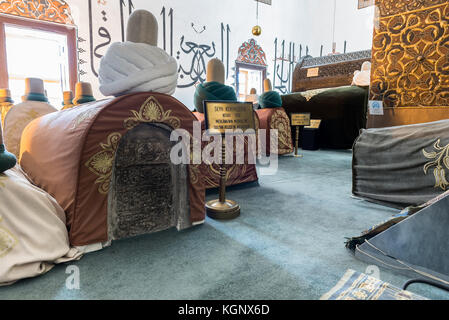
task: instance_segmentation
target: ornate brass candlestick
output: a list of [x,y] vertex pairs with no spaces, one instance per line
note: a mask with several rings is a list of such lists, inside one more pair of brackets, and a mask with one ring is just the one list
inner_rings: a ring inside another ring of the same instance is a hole
[[226,154],[226,143],[225,136],[226,135],[222,134],[222,162],[220,165],[220,182],[219,199],[207,202],[206,207],[206,211],[209,218],[220,220],[230,220],[236,218],[240,215],[240,207],[235,201],[226,199],[226,177],[227,171],[225,166]]

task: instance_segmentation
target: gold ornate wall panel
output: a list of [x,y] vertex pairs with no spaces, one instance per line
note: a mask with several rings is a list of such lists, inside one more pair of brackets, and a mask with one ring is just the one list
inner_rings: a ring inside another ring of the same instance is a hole
[[72,17],[70,8],[66,1],[60,0],[0,0],[0,13],[10,14],[27,18],[59,23],[73,25],[74,21]]
[[373,40],[372,74],[371,81],[371,100],[384,100],[385,116],[370,116],[367,124],[371,127],[417,123],[427,120],[434,121],[449,117],[449,2],[441,0],[377,0],[378,14]]

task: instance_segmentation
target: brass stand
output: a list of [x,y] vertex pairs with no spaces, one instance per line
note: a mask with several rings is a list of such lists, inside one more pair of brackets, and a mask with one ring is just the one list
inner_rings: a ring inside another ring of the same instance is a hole
[[303,158],[303,155],[298,155],[299,143],[300,127],[298,126],[296,126],[296,134],[295,151],[295,157],[298,158]]
[[212,219],[221,220],[230,220],[236,218],[240,216],[240,206],[234,201],[226,199],[226,170],[225,166],[226,154],[225,156],[226,148],[225,136],[226,135],[222,134],[222,162],[220,166],[220,184],[219,199],[207,202],[206,207],[206,212],[208,216]]

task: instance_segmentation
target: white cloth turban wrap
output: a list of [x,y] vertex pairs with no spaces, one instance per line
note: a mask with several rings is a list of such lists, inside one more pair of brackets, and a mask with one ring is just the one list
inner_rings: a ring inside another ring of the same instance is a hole
[[178,69],[176,60],[160,48],[143,43],[123,42],[125,43],[113,43],[109,48],[106,54],[102,59],[100,64],[99,73],[100,90],[103,95],[108,96],[119,96],[124,94],[150,91],[172,95],[176,90],[178,75]]

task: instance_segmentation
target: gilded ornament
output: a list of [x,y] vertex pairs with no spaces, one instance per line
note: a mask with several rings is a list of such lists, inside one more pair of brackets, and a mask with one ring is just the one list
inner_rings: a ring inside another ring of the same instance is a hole
[[446,169],[449,169],[449,144],[444,147],[440,146],[441,141],[439,138],[433,146],[436,151],[428,152],[424,149],[422,151],[424,155],[428,159],[433,160],[429,162],[424,166],[424,173],[427,174],[429,169],[434,166],[434,175],[436,183],[435,184],[435,188],[441,188],[444,192],[449,185],[446,176]]

